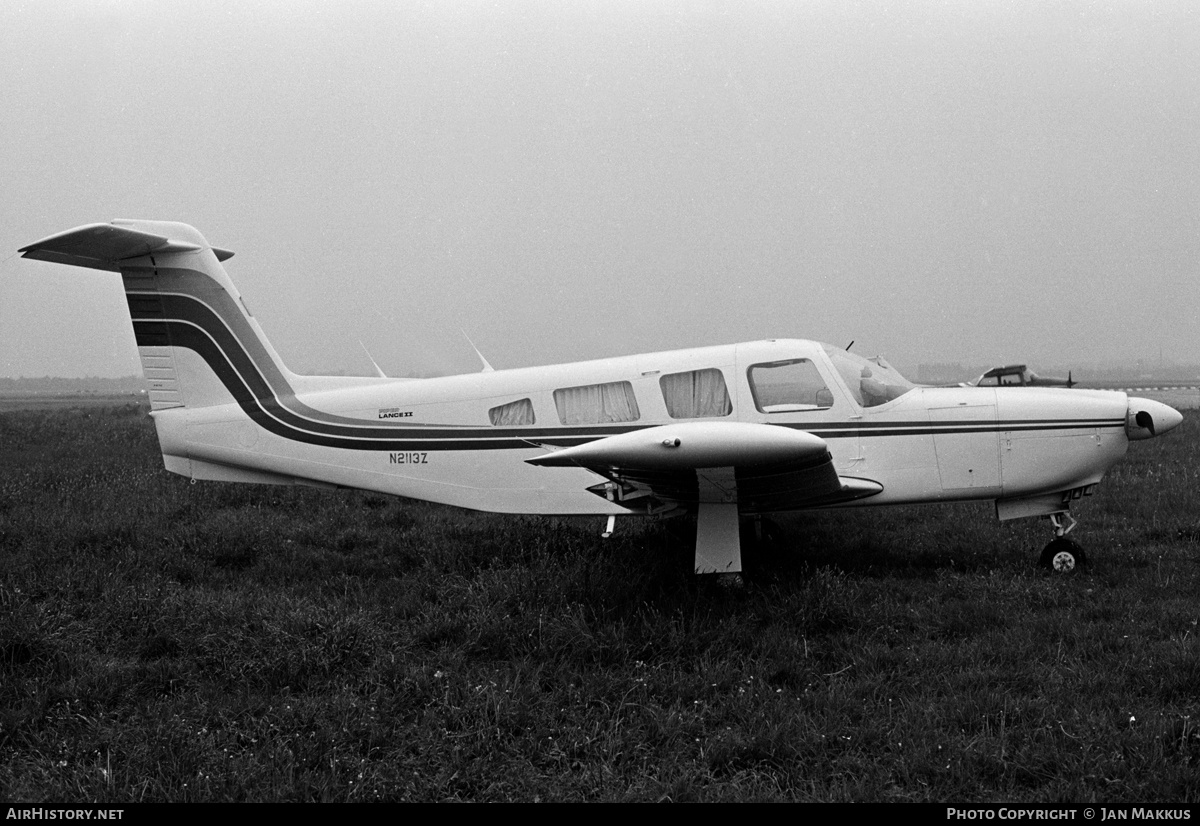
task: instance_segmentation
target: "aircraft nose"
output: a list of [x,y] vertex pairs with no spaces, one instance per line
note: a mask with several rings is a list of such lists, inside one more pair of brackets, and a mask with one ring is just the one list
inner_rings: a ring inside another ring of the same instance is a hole
[[1160,402],[1131,396],[1128,400],[1128,409],[1125,429],[1129,440],[1147,439],[1165,433],[1179,425],[1183,419],[1182,414],[1173,408]]

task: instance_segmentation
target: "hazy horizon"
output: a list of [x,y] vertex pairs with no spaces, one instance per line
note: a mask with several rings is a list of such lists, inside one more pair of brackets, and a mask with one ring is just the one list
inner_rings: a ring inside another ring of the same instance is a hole
[[65,0],[0,6],[0,70],[7,82],[1,148],[0,376],[124,376],[141,372],[117,275],[21,260],[16,248],[77,225],[126,217],[185,221],[236,255],[225,266],[285,362],[299,372],[333,368],[371,374],[360,340],[389,375],[475,371],[480,366],[463,330],[497,369],[774,337],[816,338],[887,358],[910,374],[926,363],[1063,365],[1200,362],[1200,143],[1200,9],[1189,3],[809,3],[271,2],[253,4]]

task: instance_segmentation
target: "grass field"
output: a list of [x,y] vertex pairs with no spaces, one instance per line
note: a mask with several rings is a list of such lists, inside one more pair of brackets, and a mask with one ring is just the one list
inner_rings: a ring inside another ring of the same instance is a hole
[[1051,532],[1044,521],[996,524],[987,505],[821,512],[780,518],[765,545],[747,558],[747,588],[732,593],[690,575],[689,524],[626,520],[604,541],[600,521],[490,516],[367,494],[195,483],[163,471],[151,422],[137,407],[6,413],[0,416],[0,799],[25,801],[452,800],[720,800],[1193,803],[1200,799],[1200,514],[1200,429],[1194,416],[1167,437],[1131,445],[1129,456],[1076,512],[1092,565],[1074,576],[1051,575],[1034,565]]

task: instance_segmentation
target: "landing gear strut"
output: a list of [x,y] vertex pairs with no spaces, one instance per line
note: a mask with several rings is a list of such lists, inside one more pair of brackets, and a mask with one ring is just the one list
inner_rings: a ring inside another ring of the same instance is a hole
[[[1066,535],[1078,524],[1066,511],[1048,515],[1055,529],[1056,537],[1044,549],[1040,558],[1040,566],[1060,573],[1069,573],[1086,563],[1086,557],[1081,546]],[[1069,520],[1069,524],[1064,524],[1064,519]]]

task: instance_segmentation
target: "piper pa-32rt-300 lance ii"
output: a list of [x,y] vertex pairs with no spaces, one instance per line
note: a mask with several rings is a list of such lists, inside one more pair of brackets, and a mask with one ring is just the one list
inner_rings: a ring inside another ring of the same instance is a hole
[[812,508],[992,500],[998,519],[1049,516],[1057,536],[1042,554],[1042,564],[1069,570],[1083,557],[1069,537],[1071,501],[1090,492],[1133,441],[1160,435],[1180,424],[1181,414],[1164,404],[1115,392],[1036,388],[916,387],[885,363],[814,341],[780,339],[428,379],[299,376],[286,369],[221,265],[233,253],[212,246],[191,226],[171,222],[121,220],[73,228],[22,248],[23,257],[121,273],[166,469],[193,479],[356,488],[490,512],[607,517],[610,533],[616,516],[697,513],[696,573],[740,572],[739,518]]

